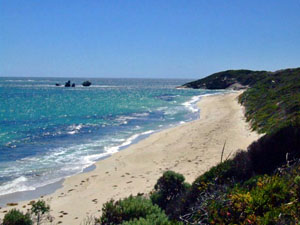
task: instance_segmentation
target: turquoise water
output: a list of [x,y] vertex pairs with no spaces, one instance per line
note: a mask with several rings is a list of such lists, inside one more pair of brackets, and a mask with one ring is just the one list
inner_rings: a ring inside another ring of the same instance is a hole
[[200,115],[195,104],[202,95],[217,93],[213,91],[175,89],[175,87],[190,80],[162,80],[140,79],[88,79],[94,84],[88,88],[80,85],[85,79],[70,79],[78,85],[74,88],[55,87],[55,83],[64,83],[68,79],[56,78],[0,78],[0,195],[21,191],[30,190],[55,182],[64,177],[79,173],[96,161],[119,151],[134,142],[156,131],[195,119]]

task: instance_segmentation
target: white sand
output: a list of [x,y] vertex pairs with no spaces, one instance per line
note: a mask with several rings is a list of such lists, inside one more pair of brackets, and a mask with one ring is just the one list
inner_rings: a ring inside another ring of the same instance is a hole
[[[96,162],[96,169],[90,172],[76,175],[66,179],[63,187],[52,194],[43,198],[51,207],[51,213],[55,218],[55,222],[61,221],[62,223],[67,225],[80,224],[81,221],[88,216],[94,216],[99,217],[101,208],[104,203],[112,198],[117,199],[132,195],[139,193],[149,193],[153,188],[157,180],[165,170],[173,170],[183,174],[188,182],[192,182],[195,178],[213,166],[220,162],[221,153],[224,142],[226,141],[225,158],[231,153],[233,154],[239,149],[246,149],[249,144],[260,137],[259,135],[250,131],[249,126],[245,121],[243,114],[243,108],[237,103],[237,97],[242,92],[238,92],[222,95],[208,96],[201,99],[198,104],[201,110],[200,119],[160,132],[153,134],[147,138],[112,156],[102,161]],[[18,207],[26,212],[28,202],[20,202]],[[3,211],[12,207],[8,207],[1,210],[0,218],[4,215]],[[63,216],[62,211],[68,213]],[[26,208],[22,208],[25,204]]]

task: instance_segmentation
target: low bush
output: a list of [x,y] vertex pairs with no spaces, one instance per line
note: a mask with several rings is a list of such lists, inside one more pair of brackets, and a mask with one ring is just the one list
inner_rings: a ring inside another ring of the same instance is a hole
[[164,222],[168,220],[167,216],[164,213],[157,205],[152,204],[151,200],[145,198],[141,196],[131,196],[122,200],[116,201],[112,200],[104,204],[102,210],[102,215],[99,222],[103,225],[118,224],[122,224],[128,222],[130,222],[126,224],[134,224],[138,221],[142,221],[145,225],[148,220],[150,221],[156,219],[162,223],[160,224],[168,224]]
[[172,171],[166,171],[163,175],[163,176],[159,178],[154,188],[155,190],[151,195],[150,197],[153,203],[159,205],[162,209],[166,209],[166,208],[169,203],[173,201],[177,198],[189,188],[189,184],[185,183],[184,180],[185,180],[184,176],[178,173],[176,173]]
[[227,201],[220,205],[214,204],[210,204],[208,209],[210,217],[209,222],[213,224],[298,224],[300,221],[300,206],[298,192],[299,185],[295,181],[299,175],[300,167],[298,164],[292,168],[288,168],[284,173],[280,173],[270,176],[266,175],[252,178],[242,185],[237,185],[227,192]]
[[3,221],[3,225],[32,225],[33,223],[33,221],[31,219],[29,214],[25,214],[25,215],[21,212],[20,211],[15,209],[11,209],[4,217]]
[[141,218],[132,220],[127,222],[122,223],[122,225],[158,225],[183,225],[182,223],[175,221],[173,222],[169,221],[168,217],[164,214],[160,214],[156,215],[152,214],[145,218]]
[[233,160],[227,160],[222,163],[218,164],[218,165],[213,167],[202,175],[197,178],[196,179],[193,183],[191,189],[191,197],[193,200],[197,196],[202,192],[206,190],[209,186],[218,184],[219,185],[226,184],[230,184],[236,176],[236,172]]
[[288,153],[288,160],[300,158],[300,127],[289,126],[272,134],[263,136],[258,140],[250,145],[248,148],[248,152],[249,158],[252,164],[253,171],[257,174],[270,174],[274,172],[274,170],[286,163],[286,158]]

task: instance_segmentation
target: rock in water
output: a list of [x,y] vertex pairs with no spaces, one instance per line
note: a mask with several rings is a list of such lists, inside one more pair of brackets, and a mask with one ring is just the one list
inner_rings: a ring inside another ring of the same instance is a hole
[[55,86],[62,86],[58,83],[56,83]]
[[65,83],[65,87],[71,87],[71,81],[70,80]]
[[81,84],[84,86],[90,86],[92,83],[89,81],[85,81]]
[[75,83],[74,84],[73,82],[72,87],[75,87]]

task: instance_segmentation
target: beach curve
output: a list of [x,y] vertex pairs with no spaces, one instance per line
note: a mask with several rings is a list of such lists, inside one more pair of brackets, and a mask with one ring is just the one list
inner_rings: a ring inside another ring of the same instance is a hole
[[[67,178],[64,183],[62,188],[57,190],[54,194],[43,197],[51,207],[51,215],[55,217],[55,222],[61,221],[64,224],[78,224],[88,216],[100,216],[102,205],[111,198],[116,199],[123,198],[132,194],[143,193],[147,194],[153,189],[154,185],[163,172],[167,170],[173,170],[183,174],[186,178],[188,182],[192,182],[195,178],[219,162],[222,148],[226,140],[225,153],[226,158],[229,154],[233,155],[236,150],[241,149],[246,149],[251,142],[259,138],[258,134],[251,131],[249,126],[245,121],[243,113],[243,108],[237,103],[237,97],[242,92],[236,92],[225,94],[204,97],[197,103],[201,111],[200,119],[190,122],[156,133],[152,134],[147,138],[129,147],[124,151],[119,152],[106,159],[96,163],[96,169],[90,172],[80,174]],[[17,207],[24,211],[29,207],[27,202],[20,202]],[[3,217],[4,213],[2,213],[12,207],[2,208],[0,217]]]

